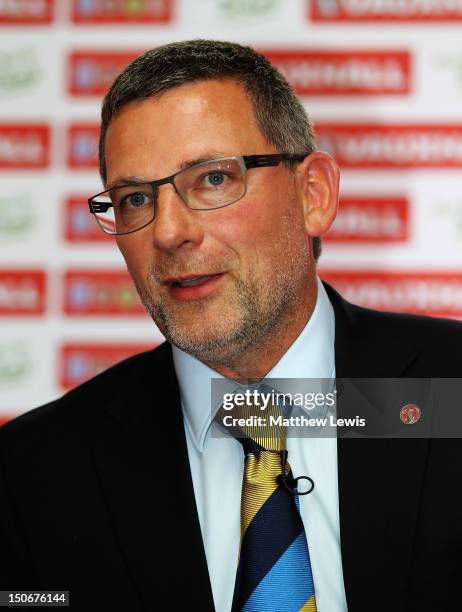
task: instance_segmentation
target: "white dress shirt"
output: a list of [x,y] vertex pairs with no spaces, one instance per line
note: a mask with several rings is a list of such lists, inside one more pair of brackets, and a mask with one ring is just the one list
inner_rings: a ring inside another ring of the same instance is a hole
[[[208,567],[216,612],[230,612],[232,603],[240,540],[240,508],[244,458],[241,444],[233,438],[211,436],[212,420],[210,401],[211,378],[220,378],[219,374],[195,358],[173,346],[174,366],[179,383],[188,451],[197,508]],[[347,610],[341,561],[338,495],[337,442],[335,438],[293,438],[287,438],[288,459],[294,476],[308,475],[315,481],[315,489],[308,495],[300,496],[300,511],[308,541],[318,612],[343,612]],[[335,334],[334,312],[322,283],[318,280],[317,302],[309,321],[291,346],[265,378],[335,378],[334,338]]]

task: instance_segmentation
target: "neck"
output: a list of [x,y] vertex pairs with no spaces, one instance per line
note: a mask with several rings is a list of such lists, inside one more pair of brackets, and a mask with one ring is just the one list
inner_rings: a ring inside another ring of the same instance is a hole
[[277,330],[272,330],[270,339],[265,339],[260,345],[248,350],[237,358],[233,362],[226,365],[206,362],[209,367],[228,379],[252,382],[257,382],[266,376],[280,360],[303,330],[310,318],[315,307],[317,296],[317,286],[315,281],[310,288],[308,299],[299,313],[287,317]]

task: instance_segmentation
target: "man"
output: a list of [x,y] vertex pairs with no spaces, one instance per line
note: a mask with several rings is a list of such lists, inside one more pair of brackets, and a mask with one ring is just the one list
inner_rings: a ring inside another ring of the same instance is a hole
[[[137,59],[116,79],[103,104],[100,149],[101,174],[106,191],[90,199],[91,210],[103,230],[114,235],[144,304],[167,341],[157,349],[122,362],[58,400],[14,420],[0,431],[1,472],[0,523],[0,586],[7,589],[69,589],[71,605],[75,610],[247,610],[290,611],[451,610],[459,605],[458,578],[462,571],[461,498],[456,486],[462,474],[458,440],[289,438],[277,452],[255,439],[250,452],[238,438],[212,436],[216,406],[210,405],[211,378],[253,382],[268,378],[401,377],[457,377],[461,371],[453,356],[462,338],[460,323],[374,312],[348,304],[333,289],[317,281],[316,262],[320,252],[320,236],[330,228],[337,210],[339,171],[331,157],[316,150],[309,120],[285,79],[258,53],[238,44],[197,40],[158,47]],[[250,497],[248,467],[263,457],[277,459],[270,492],[263,500]],[[297,496],[290,479],[292,475],[308,474],[316,486],[310,494]],[[278,464],[280,456],[289,460],[292,472]],[[264,513],[266,531],[254,528]]]

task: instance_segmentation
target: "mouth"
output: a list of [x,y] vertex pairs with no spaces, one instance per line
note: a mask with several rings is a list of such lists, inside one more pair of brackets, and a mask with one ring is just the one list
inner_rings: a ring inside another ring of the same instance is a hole
[[201,285],[207,282],[216,276],[216,273],[211,275],[206,275],[190,277],[167,281],[168,285],[176,287],[192,287]]
[[176,299],[184,301],[189,301],[203,298],[208,296],[213,291],[220,280],[224,275],[224,273],[214,273],[216,274],[198,275],[191,275],[167,279],[163,283],[168,287],[170,295]]

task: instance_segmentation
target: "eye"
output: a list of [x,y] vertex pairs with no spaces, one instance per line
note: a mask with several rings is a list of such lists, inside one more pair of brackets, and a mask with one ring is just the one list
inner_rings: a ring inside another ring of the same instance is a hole
[[217,187],[221,186],[224,183],[225,179],[225,175],[223,172],[215,171],[216,172],[211,172],[205,175],[204,180],[206,186]]
[[127,206],[135,208],[139,208],[145,205],[150,203],[151,198],[145,194],[140,192],[136,192],[128,195],[123,198],[120,202],[120,206]]

